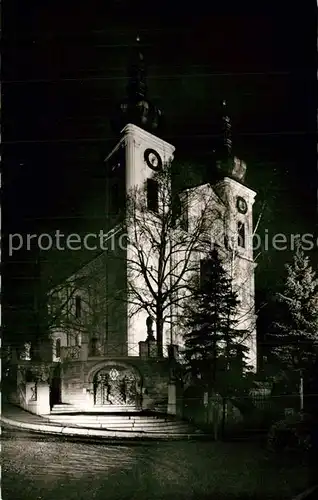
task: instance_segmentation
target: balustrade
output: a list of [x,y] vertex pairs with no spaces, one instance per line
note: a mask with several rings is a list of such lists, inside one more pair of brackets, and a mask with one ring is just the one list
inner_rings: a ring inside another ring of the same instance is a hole
[[62,348],[61,346],[61,360],[79,360],[80,358],[81,350],[81,346],[66,346],[68,347],[63,346]]
[[[156,341],[148,345],[147,342],[133,343],[122,342],[120,343],[113,343],[83,344],[80,346],[73,346],[61,347],[61,361],[72,360],[76,361],[80,360],[84,361],[88,358],[134,357],[150,357],[154,358],[158,356],[157,351],[157,345]],[[174,350],[171,350],[171,346],[167,345],[163,345],[163,358],[171,357],[172,352],[176,353],[176,346],[173,346]]]

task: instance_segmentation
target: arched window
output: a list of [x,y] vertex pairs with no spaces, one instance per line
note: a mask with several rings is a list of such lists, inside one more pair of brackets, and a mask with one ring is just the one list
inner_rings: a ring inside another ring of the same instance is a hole
[[188,222],[189,202],[188,195],[188,191],[184,191],[184,192],[180,194],[180,208],[181,206],[180,215],[180,228],[187,232],[189,223]]
[[57,340],[56,338],[55,351],[55,356],[58,358],[60,358],[61,352],[61,340],[59,337]]
[[159,194],[158,182],[154,179],[150,178],[148,179],[147,180],[147,208],[152,211],[154,212],[158,212]]
[[75,316],[76,318],[80,318],[81,316],[81,297],[77,295],[75,298]]
[[245,248],[246,239],[245,236],[245,224],[242,222],[238,222],[237,226],[238,238],[238,246]]

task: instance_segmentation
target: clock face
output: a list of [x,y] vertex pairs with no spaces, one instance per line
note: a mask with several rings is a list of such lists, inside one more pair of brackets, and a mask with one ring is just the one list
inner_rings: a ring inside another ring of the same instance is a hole
[[161,170],[162,166],[162,160],[159,154],[159,153],[152,149],[146,149],[144,153],[144,158],[149,168],[153,169],[151,170],[157,171]]
[[247,203],[245,199],[241,197],[238,197],[237,200],[237,204],[236,202],[237,209],[240,213],[245,214],[246,214],[247,210],[248,210]]

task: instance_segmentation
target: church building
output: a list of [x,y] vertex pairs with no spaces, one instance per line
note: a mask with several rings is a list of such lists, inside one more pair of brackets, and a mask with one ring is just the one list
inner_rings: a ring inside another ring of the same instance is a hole
[[[256,368],[256,319],[254,309],[254,268],[252,241],[254,191],[245,185],[246,164],[232,154],[231,123],[223,101],[223,144],[227,154],[214,164],[216,182],[190,187],[175,195],[172,188],[170,174],[175,154],[175,147],[161,138],[162,112],[147,99],[146,77],[143,56],[138,49],[138,56],[131,68],[127,89],[127,97],[120,105],[112,124],[118,135],[118,142],[105,159],[105,184],[107,188],[107,211],[108,225],[100,254],[51,292],[49,298],[50,315],[56,314],[56,320],[51,332],[55,370],[51,391],[51,404],[64,403],[86,411],[93,408],[108,410],[147,409],[172,413],[178,412],[177,402],[180,395],[174,369],[182,352],[182,300],[186,300],[187,283],[202,269],[205,256],[211,247],[217,248],[232,279],[240,301],[238,327],[248,332],[246,342],[249,348],[249,362]],[[174,222],[169,219],[171,213],[176,213]],[[178,207],[177,212],[172,210],[171,203]]]

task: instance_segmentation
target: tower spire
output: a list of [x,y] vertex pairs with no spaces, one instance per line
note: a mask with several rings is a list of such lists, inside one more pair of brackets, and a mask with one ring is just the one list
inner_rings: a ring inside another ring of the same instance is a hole
[[227,175],[241,182],[244,182],[246,171],[246,164],[233,154],[232,129],[232,125],[228,110],[227,102],[224,98],[222,101],[221,113],[222,133],[222,138],[219,151],[217,153],[216,163],[218,172],[222,175]]
[[133,57],[132,63],[128,71],[128,76],[127,95],[131,100],[135,100],[142,99],[146,97],[147,90],[146,77],[146,69],[144,60],[144,56],[141,49],[140,42],[140,38],[138,34],[136,37],[136,44]]
[[137,34],[135,41],[132,59],[128,71],[128,80],[126,90],[127,91],[126,98],[120,103],[118,111],[112,121],[114,132],[117,134],[129,123],[136,125],[152,133],[156,133],[161,129],[162,115],[161,110],[151,103],[147,96],[146,67],[143,53],[141,49],[141,43],[140,36]]

